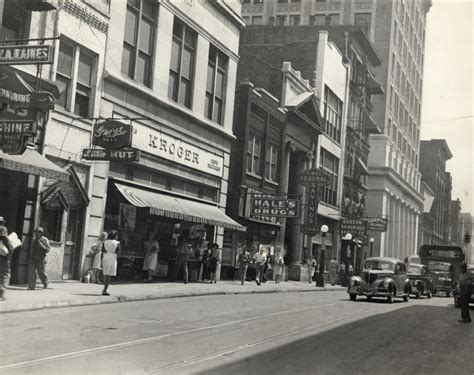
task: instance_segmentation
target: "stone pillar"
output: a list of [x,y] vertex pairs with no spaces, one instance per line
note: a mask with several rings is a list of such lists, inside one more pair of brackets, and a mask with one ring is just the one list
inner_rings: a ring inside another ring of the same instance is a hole
[[[300,228],[301,225],[304,221],[304,211],[300,218],[294,219],[295,224],[292,229],[292,237],[290,243],[291,260],[291,264],[295,265],[299,265],[301,263],[305,236],[301,233]],[[306,190],[303,184],[297,184],[296,193],[302,195],[302,206],[305,207],[306,201]],[[304,168],[304,160],[298,158],[296,163],[297,167],[297,171],[296,175],[299,176],[302,172]]]
[[[291,146],[289,143],[284,144],[285,150],[285,154],[284,159],[282,165],[282,170],[280,178],[280,188],[281,193],[288,193],[289,175],[290,162]],[[280,241],[283,246],[285,242],[286,230],[286,225],[287,221],[286,217],[281,219],[280,236]],[[302,208],[300,206],[300,211]]]
[[394,237],[392,240],[393,247],[391,250],[391,256],[398,258],[400,253],[401,237],[400,239],[401,233],[401,204],[400,202],[397,198],[395,201],[395,228]]
[[389,241],[390,245],[387,249],[385,256],[393,256],[393,253],[396,245],[395,240],[397,235],[396,228],[397,230],[396,223],[397,219],[396,204],[396,200],[393,196],[391,199],[391,205],[390,228]]

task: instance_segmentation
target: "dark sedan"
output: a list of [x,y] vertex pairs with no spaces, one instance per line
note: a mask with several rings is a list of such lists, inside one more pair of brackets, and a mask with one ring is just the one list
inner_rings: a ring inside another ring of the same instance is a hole
[[415,295],[416,298],[419,298],[424,295],[431,299],[433,292],[433,279],[431,274],[427,266],[420,264],[415,264],[413,263],[408,265],[407,274],[411,282],[411,294]]

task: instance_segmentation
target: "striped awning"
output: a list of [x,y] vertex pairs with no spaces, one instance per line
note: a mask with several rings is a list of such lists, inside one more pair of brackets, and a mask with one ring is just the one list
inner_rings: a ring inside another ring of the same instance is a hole
[[247,229],[242,226],[229,217],[216,206],[163,194],[153,191],[146,190],[136,187],[115,183],[117,188],[129,203],[137,207],[148,207],[151,214],[192,222],[212,225],[234,230],[244,231]]
[[31,149],[27,149],[22,155],[12,155],[6,154],[0,151],[0,168],[4,168],[10,170],[59,180],[69,180],[69,173],[63,170],[52,162],[47,159],[36,151]]

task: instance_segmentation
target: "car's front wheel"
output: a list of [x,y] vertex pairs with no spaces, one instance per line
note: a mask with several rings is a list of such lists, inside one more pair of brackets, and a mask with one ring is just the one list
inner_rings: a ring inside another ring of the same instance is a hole
[[432,292],[429,290],[426,295],[428,299],[431,299],[432,295]]
[[396,295],[396,290],[390,290],[390,292],[391,292],[389,296],[387,296],[387,301],[390,305],[391,304],[394,302],[394,298]]
[[372,296],[367,296],[367,301],[370,302],[372,301]]
[[357,297],[357,294],[353,293],[349,294],[350,298],[351,301],[356,301]]
[[403,296],[403,300],[404,302],[408,302],[410,298],[409,295],[410,294],[407,294]]

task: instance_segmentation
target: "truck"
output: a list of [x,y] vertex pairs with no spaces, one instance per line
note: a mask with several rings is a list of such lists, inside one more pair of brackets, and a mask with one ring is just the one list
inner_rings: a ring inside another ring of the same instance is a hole
[[460,246],[434,245],[426,245],[421,246],[418,252],[422,264],[426,265],[432,275],[433,281],[433,294],[440,292],[445,293],[446,297],[450,297],[452,293],[454,281],[459,279],[461,263],[465,261],[465,254],[463,250]]

